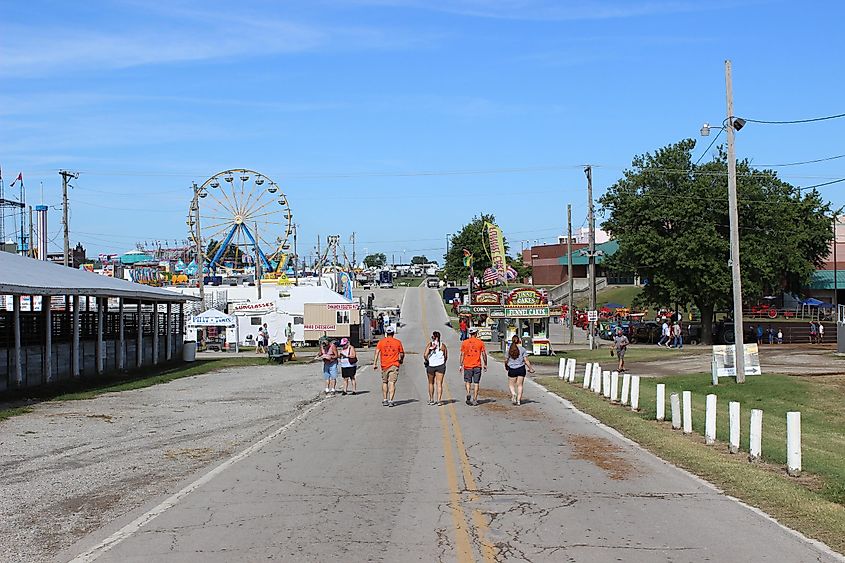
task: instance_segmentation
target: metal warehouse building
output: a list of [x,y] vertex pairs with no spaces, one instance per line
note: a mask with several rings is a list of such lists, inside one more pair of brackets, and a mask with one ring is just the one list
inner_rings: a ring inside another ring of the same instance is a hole
[[0,251],[0,391],[53,383],[63,380],[93,376],[151,365],[181,357],[184,325],[184,302],[193,297],[8,253]]

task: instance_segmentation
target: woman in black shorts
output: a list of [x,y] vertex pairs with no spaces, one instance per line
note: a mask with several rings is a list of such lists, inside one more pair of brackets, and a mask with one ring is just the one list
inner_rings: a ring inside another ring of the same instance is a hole
[[[431,337],[431,341],[426,349],[424,356],[428,381],[428,388],[429,400],[428,405],[442,404],[443,379],[445,375],[448,352],[446,347],[441,341],[441,336],[438,331],[434,331]],[[437,401],[434,400],[436,386]]]
[[[342,338],[339,351],[339,362],[341,370],[341,374],[343,379],[343,389],[341,394],[345,396],[348,393],[355,395],[357,391],[357,383],[356,379],[357,363],[358,360],[356,351],[347,338]],[[348,390],[351,379],[352,389]]]
[[514,335],[504,362],[508,375],[509,388],[511,392],[513,405],[521,405],[523,393],[524,379],[526,375],[526,370],[534,374],[534,369],[527,357],[527,350],[521,345],[521,341],[518,335]]

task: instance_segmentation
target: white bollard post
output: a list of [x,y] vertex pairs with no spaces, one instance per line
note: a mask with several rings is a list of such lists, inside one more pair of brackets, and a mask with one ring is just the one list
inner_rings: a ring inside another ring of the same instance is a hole
[[582,386],[586,389],[590,387],[592,367],[592,363],[587,363],[585,369],[583,382]]
[[605,398],[610,398],[610,394],[611,390],[610,388],[611,378],[611,371],[603,371],[602,376],[602,393]]
[[567,361],[569,373],[569,383],[575,383],[576,379],[576,370],[577,364],[575,358],[571,358]]
[[635,412],[639,410],[640,384],[640,376],[632,376],[631,380],[630,399],[631,406],[631,410]]
[[620,372],[616,371],[611,372],[610,398],[611,402],[615,403],[619,401],[619,373]]
[[656,384],[656,420],[661,421],[665,421],[665,384]]
[[592,377],[593,383],[593,390],[596,394],[600,394],[602,389],[602,382],[603,382],[601,366],[598,363],[594,364]]
[[749,461],[755,461],[761,457],[762,431],[762,425],[763,411],[758,409],[752,409],[751,413],[750,428]]
[[563,379],[566,377],[567,359],[565,358],[560,358],[559,361],[559,366],[558,375],[559,379]]
[[740,445],[740,403],[732,400],[729,404],[729,449],[730,453],[738,453]]
[[799,476],[802,468],[801,433],[801,412],[787,412],[787,468],[789,476]]
[[670,395],[671,413],[671,419],[672,429],[676,430],[681,428],[681,415],[680,398],[677,393],[673,393]]
[[716,419],[717,395],[713,394],[708,394],[706,397],[705,443],[711,445],[715,443],[716,437]]
[[631,375],[627,372],[623,374],[621,397],[621,405],[628,405],[629,401],[630,391]]
[[683,433],[688,434],[692,432],[692,405],[691,392],[687,391],[683,391]]

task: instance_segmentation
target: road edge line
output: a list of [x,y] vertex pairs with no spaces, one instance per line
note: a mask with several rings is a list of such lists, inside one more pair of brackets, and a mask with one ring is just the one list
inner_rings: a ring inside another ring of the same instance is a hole
[[838,553],[821,541],[809,537],[800,532],[785,525],[764,511],[745,502],[727,493],[712,483],[695,474],[668,461],[655,454],[640,444],[624,435],[614,428],[605,424],[595,417],[579,409],[570,401],[531,379],[526,378],[527,381],[558,400],[563,406],[579,415],[607,433],[634,447],[662,463],[669,465],[706,487],[733,501],[767,520],[798,539],[810,544],[824,554],[845,563],[845,555]]

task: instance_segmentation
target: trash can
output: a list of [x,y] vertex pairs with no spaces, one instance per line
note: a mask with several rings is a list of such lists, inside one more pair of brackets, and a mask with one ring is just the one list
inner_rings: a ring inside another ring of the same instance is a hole
[[197,346],[197,342],[193,341],[187,341],[183,343],[183,361],[188,362],[194,362],[196,359]]

